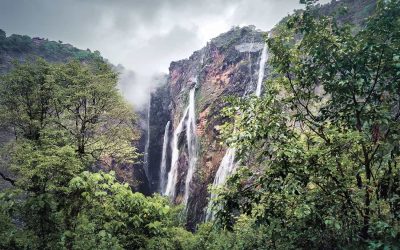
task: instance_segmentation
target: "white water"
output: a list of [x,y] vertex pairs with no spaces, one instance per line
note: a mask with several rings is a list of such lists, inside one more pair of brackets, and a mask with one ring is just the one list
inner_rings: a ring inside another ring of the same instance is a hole
[[240,52],[256,52],[262,49],[264,45],[263,43],[246,42],[235,46],[235,49]]
[[177,181],[178,169],[179,149],[178,145],[179,141],[179,137],[184,128],[184,124],[189,108],[186,108],[185,112],[173,134],[172,147],[172,153],[171,166],[170,170],[168,174],[168,179],[164,194],[164,195],[168,195],[172,200],[175,196],[175,188]]
[[159,186],[160,193],[164,193],[165,189],[166,173],[167,163],[166,165],[167,157],[167,149],[169,141],[169,133],[170,121],[168,121],[165,127],[165,130],[163,140],[162,155],[162,159],[160,167],[160,188]]
[[267,45],[266,43],[265,43],[263,48],[259,64],[258,80],[257,84],[256,95],[258,98],[261,94],[261,90],[264,76],[265,70],[265,64],[268,58]]
[[188,149],[189,163],[185,183],[184,197],[183,204],[185,205],[187,204],[190,192],[190,184],[192,180],[196,167],[197,157],[197,142],[196,129],[195,106],[195,88],[190,90],[189,98],[188,115],[186,126],[186,133]]
[[146,141],[144,155],[144,169],[146,177],[150,184],[149,168],[148,155],[150,140],[150,119],[151,101],[151,96],[150,94],[148,106],[147,121],[147,128]]
[[196,129],[195,106],[195,90],[194,88],[190,90],[189,99],[189,104],[185,111],[183,116],[174,132],[172,143],[172,151],[171,168],[168,174],[168,180],[164,194],[169,196],[173,200],[175,197],[177,180],[178,172],[178,163],[180,151],[179,150],[179,136],[186,127],[186,136],[188,152],[188,161],[189,163],[185,183],[184,195],[183,204],[186,205],[189,197],[190,191],[190,184],[192,180],[196,167],[197,157],[197,142]]
[[[213,182],[213,188],[219,187],[225,184],[226,181],[229,176],[234,172],[236,168],[235,157],[235,152],[236,152],[235,148],[228,148],[221,162]],[[216,198],[216,194],[212,193],[211,194],[211,198],[207,209],[206,216],[206,220],[213,220],[214,218],[214,213],[212,210],[213,205],[214,205],[212,201]]]
[[[225,184],[226,180],[235,170],[237,165],[235,159],[236,152],[235,148],[228,148],[221,162],[215,177],[212,187],[214,188]],[[256,97],[260,97],[261,93],[261,89],[265,72],[265,64],[268,59],[267,45],[265,42],[262,52],[259,64],[258,81],[257,80]],[[206,216],[206,220],[214,220],[214,213],[212,210],[213,204],[212,200],[216,198],[215,194],[211,193],[210,201],[207,209]]]

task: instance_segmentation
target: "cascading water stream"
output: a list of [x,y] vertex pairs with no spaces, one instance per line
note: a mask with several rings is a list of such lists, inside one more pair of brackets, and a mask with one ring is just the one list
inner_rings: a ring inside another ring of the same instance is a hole
[[147,124],[146,133],[147,131],[146,137],[146,141],[144,155],[144,169],[146,177],[149,183],[150,186],[152,184],[150,184],[149,167],[149,158],[148,158],[150,142],[150,120],[151,102],[151,94],[149,98],[147,117]]
[[188,149],[189,163],[185,182],[185,186],[183,204],[185,205],[187,204],[190,192],[190,184],[192,180],[196,167],[197,159],[197,142],[196,129],[195,106],[195,88],[190,90],[189,98],[188,115],[186,126],[186,133]]
[[[229,176],[233,173],[236,167],[235,158],[235,148],[228,148],[221,162],[213,182],[213,187],[218,187],[225,184],[225,182]],[[213,220],[214,218],[214,213],[212,209],[213,205],[213,200],[216,198],[216,194],[212,193],[211,194],[211,198],[207,209],[206,216],[206,220]]]
[[261,94],[262,86],[265,70],[265,64],[268,59],[268,57],[267,44],[265,43],[263,48],[259,64],[258,80],[257,82],[256,95],[258,98]]
[[[254,45],[254,41],[252,41],[248,52],[249,69],[250,80],[249,85],[252,86],[253,81],[252,66],[251,53],[253,49]],[[244,91],[247,92],[247,91],[248,90]]]
[[[213,187],[217,187],[225,184],[226,179],[234,172],[236,168],[235,155],[236,151],[235,148],[228,148],[221,162],[213,182]],[[265,72],[265,64],[268,59],[267,45],[265,42],[261,55],[259,64],[258,81],[257,80],[256,96],[259,97],[261,96],[261,90],[264,76]],[[216,197],[216,195],[212,193],[211,195],[209,204],[207,208],[206,215],[206,220],[210,220],[214,219],[214,213],[212,209],[213,205],[213,201]]]
[[197,157],[197,142],[196,129],[195,106],[195,88],[190,90],[188,107],[186,108],[183,116],[174,132],[172,143],[172,151],[171,168],[168,174],[168,180],[164,194],[169,196],[172,200],[175,198],[177,179],[178,173],[178,163],[180,151],[179,148],[179,137],[182,132],[186,127],[186,136],[188,152],[188,168],[185,181],[185,186],[183,198],[183,204],[186,205],[187,204],[190,192],[190,184],[192,180],[196,167]]
[[184,124],[189,108],[186,108],[185,112],[173,134],[172,147],[172,153],[171,166],[170,170],[168,174],[168,179],[164,194],[169,196],[172,200],[175,196],[175,188],[177,181],[178,169],[179,149],[179,137],[184,128]]
[[167,150],[169,142],[169,133],[170,121],[168,121],[165,127],[165,130],[163,140],[162,155],[162,159],[160,167],[160,188],[159,186],[160,193],[164,193],[166,182],[165,184],[166,179],[167,161]]

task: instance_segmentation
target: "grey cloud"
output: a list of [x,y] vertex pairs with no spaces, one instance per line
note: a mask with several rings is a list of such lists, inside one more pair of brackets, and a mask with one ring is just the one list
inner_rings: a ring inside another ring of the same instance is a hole
[[0,28],[5,30],[9,34],[14,33],[45,37],[54,40],[61,40],[83,49],[98,50],[115,65],[122,64],[126,68],[121,76],[121,87],[126,97],[136,105],[141,105],[146,102],[154,80],[153,75],[167,71],[170,62],[188,57],[193,51],[201,48],[208,40],[233,26],[255,24],[259,29],[268,30],[282,18],[296,8],[300,7],[297,0],[147,0],[10,0],[0,0]]
[[[149,97],[149,93],[153,90],[155,86],[159,85],[161,81],[155,80],[154,73],[146,74],[146,70],[150,69],[154,72],[159,72],[167,68],[171,60],[178,60],[184,56],[181,52],[182,49],[191,50],[196,43],[200,46],[196,38],[196,33],[178,26],[176,26],[169,32],[167,34],[155,36],[148,40],[146,44],[137,45],[143,49],[126,54],[126,56],[142,62],[134,69],[142,73],[138,75],[129,70],[121,70],[120,85],[126,97],[137,106],[140,108],[147,103]],[[163,57],[159,57],[162,53]]]

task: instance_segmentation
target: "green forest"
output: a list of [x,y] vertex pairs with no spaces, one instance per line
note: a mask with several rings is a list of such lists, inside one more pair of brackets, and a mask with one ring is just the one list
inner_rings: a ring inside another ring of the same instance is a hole
[[[378,1],[375,11],[360,25],[339,21],[334,17],[317,15],[314,0],[301,0],[306,9],[285,18],[269,37],[265,37],[270,52],[271,77],[264,83],[265,93],[260,97],[226,97],[226,104],[219,116],[226,121],[218,130],[224,144],[236,149],[239,167],[222,188],[208,188],[213,194],[214,220],[199,223],[194,231],[185,227],[185,207],[171,202],[167,197],[157,194],[147,196],[135,191],[126,183],[119,182],[114,171],[107,171],[114,163],[139,163],[141,155],[132,142],[138,138],[137,116],[130,104],[125,101],[118,88],[118,74],[111,65],[99,56],[92,56],[86,61],[74,59],[64,63],[49,62],[39,57],[32,57],[23,62],[15,61],[10,71],[0,77],[0,128],[12,131],[14,139],[0,147],[1,178],[8,184],[0,190],[0,249],[261,249],[400,249],[400,0]],[[0,33],[0,45],[11,49],[12,43],[4,43]]]

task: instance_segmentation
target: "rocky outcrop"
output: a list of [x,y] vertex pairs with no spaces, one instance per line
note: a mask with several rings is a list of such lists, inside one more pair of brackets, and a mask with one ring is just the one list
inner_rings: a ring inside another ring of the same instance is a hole
[[[151,195],[152,192],[150,188],[150,184],[145,172],[144,167],[143,157],[140,156],[139,159],[137,159],[135,164],[125,164],[119,168],[127,169],[127,174],[131,174],[131,179],[127,181],[126,179],[119,178],[119,180],[129,183],[133,190],[140,192],[146,195]],[[136,128],[140,131],[140,135],[137,141],[133,142],[133,146],[136,147],[137,151],[141,153],[145,152],[145,146],[147,138],[146,137],[147,133],[146,132],[146,123],[148,114],[145,110],[136,112],[137,117],[136,118]],[[120,175],[117,175],[117,179]]]
[[[155,174],[159,169],[163,134],[166,121],[171,120],[171,132],[176,129],[188,104],[189,91],[195,87],[195,108],[198,157],[194,174],[191,182],[187,210],[187,227],[193,229],[198,222],[204,219],[209,196],[208,185],[212,183],[221,161],[225,153],[226,147],[220,143],[219,136],[216,126],[225,122],[219,113],[225,104],[224,98],[228,96],[242,96],[253,93],[256,87],[260,58],[265,39],[265,33],[257,30],[252,26],[240,28],[236,27],[212,40],[203,48],[195,52],[187,59],[171,63],[167,84],[155,92],[152,97],[151,113],[155,114],[151,116],[151,132],[154,136],[150,146],[151,150],[149,159],[154,162],[149,165],[154,177],[153,183],[159,177]],[[189,164],[189,160],[185,128],[178,138],[179,155],[178,160],[178,180],[176,184],[176,192],[173,201],[180,204],[183,200],[185,181]]]
[[[148,154],[148,163],[150,188],[152,192],[158,192],[160,183],[160,169],[162,154],[163,139],[165,126],[170,119],[170,105],[171,101],[170,92],[167,83],[167,75],[165,75],[156,80],[162,85],[155,89],[151,96],[149,119],[148,124],[149,124],[150,136]],[[170,147],[167,147],[168,156],[167,157],[167,168],[169,168],[170,158]]]

